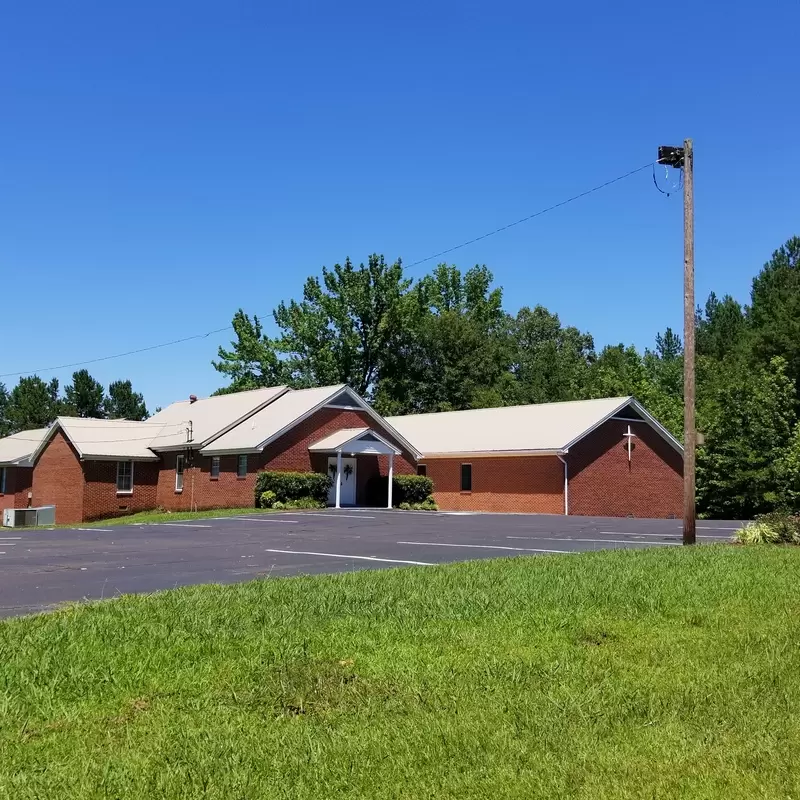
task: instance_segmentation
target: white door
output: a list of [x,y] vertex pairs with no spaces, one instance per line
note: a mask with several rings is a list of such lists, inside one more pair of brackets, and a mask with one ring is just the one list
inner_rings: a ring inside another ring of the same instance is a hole
[[[340,501],[340,505],[356,505],[356,458],[342,458],[342,467]],[[337,458],[334,456],[328,458],[328,470],[333,482],[330,490],[328,499],[329,505],[335,506],[336,498],[336,488],[335,484],[337,465]]]

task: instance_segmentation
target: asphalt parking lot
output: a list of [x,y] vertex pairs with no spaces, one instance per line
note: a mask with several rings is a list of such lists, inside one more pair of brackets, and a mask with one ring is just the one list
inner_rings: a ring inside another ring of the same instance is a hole
[[[403,512],[368,509],[347,509],[312,512],[288,512],[99,528],[31,530],[0,529],[0,618],[51,609],[62,603],[110,598],[120,594],[149,592],[198,583],[228,583],[256,578],[442,563],[503,556],[572,553],[612,548],[642,548],[680,546],[681,521],[520,515]],[[700,521],[697,530],[700,543],[727,541],[743,522]]]

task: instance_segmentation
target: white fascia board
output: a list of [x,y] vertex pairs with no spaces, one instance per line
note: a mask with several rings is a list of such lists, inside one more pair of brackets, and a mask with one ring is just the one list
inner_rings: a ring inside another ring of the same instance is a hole
[[[371,429],[353,437],[336,448],[331,452],[343,452],[349,449],[349,445],[359,441],[362,437],[368,433],[372,435],[376,439],[386,447],[390,449],[395,455],[401,455],[401,451],[396,448],[393,444],[382,437],[377,433]],[[388,453],[379,452],[378,449],[369,454],[377,454],[388,455]],[[325,452],[323,451],[313,451],[316,452]]]
[[651,426],[655,431],[680,453],[683,454],[683,446],[651,415],[644,408],[632,395],[620,405],[564,446],[563,451],[566,452],[572,447],[619,413],[620,411],[629,406],[633,407],[636,411],[642,415],[642,419],[638,421]]
[[489,450],[475,451],[452,451],[423,453],[418,460],[423,461],[430,459],[480,458],[503,457],[524,457],[553,456],[564,455],[567,451],[564,449],[555,449],[533,450],[513,450],[493,451]]

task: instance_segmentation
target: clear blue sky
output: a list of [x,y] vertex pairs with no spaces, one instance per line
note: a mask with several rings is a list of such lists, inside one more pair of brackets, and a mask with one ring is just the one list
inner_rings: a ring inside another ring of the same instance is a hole
[[[1,373],[32,369],[124,351],[224,326],[238,307],[260,314],[299,294],[305,277],[348,256],[359,262],[374,250],[409,263],[535,211],[652,160],[658,145],[696,141],[697,295],[701,302],[711,289],[747,300],[752,277],[775,248],[800,230],[800,111],[796,100],[800,74],[795,43],[800,17],[798,2],[693,4],[685,37],[679,14],[687,6],[636,2],[543,4],[438,2],[374,3],[150,2],[31,2],[6,4],[0,29],[0,293]],[[540,303],[595,336],[597,345],[621,342],[649,345],[658,329],[682,327],[682,208],[680,196],[658,195],[648,171],[448,257],[462,268],[485,262],[504,288],[507,308]],[[129,376],[152,408],[192,394],[206,395],[223,383],[209,362],[229,335],[218,336],[88,367],[101,382]],[[66,383],[72,370],[39,373]]]

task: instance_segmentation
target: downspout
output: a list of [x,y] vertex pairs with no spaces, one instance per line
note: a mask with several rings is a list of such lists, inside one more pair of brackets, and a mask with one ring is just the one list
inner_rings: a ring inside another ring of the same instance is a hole
[[564,515],[569,516],[569,506],[568,483],[568,466],[567,462],[563,456],[559,454],[557,454],[558,459],[563,463],[564,467]]

